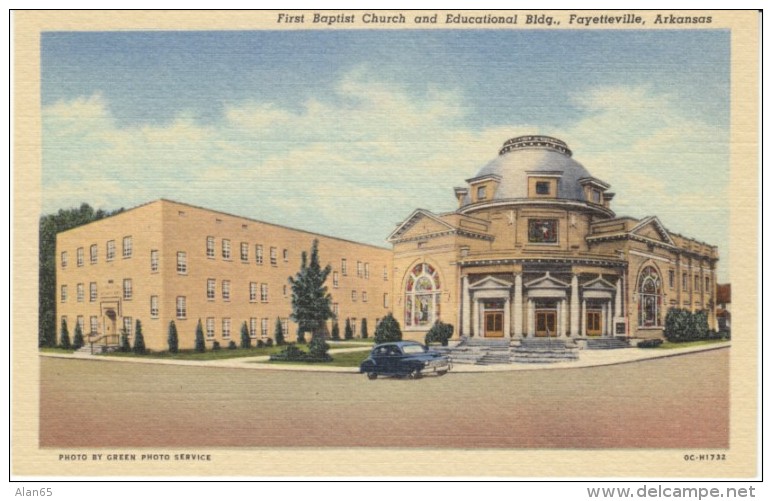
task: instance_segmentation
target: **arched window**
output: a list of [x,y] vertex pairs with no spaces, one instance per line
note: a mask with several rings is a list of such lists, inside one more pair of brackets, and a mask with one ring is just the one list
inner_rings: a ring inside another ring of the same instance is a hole
[[405,327],[419,327],[432,325],[440,315],[440,300],[441,286],[438,273],[430,264],[422,263],[413,267],[407,280],[405,294]]
[[637,290],[638,294],[638,314],[640,327],[657,327],[661,326],[661,311],[662,305],[661,278],[657,270],[651,266],[647,266],[641,272],[639,277]]

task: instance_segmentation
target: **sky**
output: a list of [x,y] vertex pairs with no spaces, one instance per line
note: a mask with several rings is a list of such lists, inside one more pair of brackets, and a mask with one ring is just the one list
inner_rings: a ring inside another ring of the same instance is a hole
[[619,216],[657,216],[669,230],[719,246],[719,280],[728,281],[730,72],[729,32],[724,30],[349,30],[149,32],[46,32],[41,37],[41,95],[43,126],[43,214],[86,203],[109,210],[164,198],[385,247],[388,234],[417,207],[443,213],[458,207],[452,192],[496,156],[504,140],[523,134],[551,135],[567,142],[576,159],[617,194],[611,206]]

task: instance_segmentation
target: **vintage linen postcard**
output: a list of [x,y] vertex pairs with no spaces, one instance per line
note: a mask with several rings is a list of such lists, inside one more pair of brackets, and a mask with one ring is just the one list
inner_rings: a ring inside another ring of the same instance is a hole
[[759,13],[751,11],[310,11],[14,12],[12,466],[11,477],[388,477],[753,479],[759,475],[758,152]]

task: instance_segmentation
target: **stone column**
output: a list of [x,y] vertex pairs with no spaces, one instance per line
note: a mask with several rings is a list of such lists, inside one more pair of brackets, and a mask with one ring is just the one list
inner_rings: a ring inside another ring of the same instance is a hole
[[586,324],[587,320],[586,309],[586,299],[583,299],[582,302],[581,324],[581,334],[582,336],[586,336],[586,331],[587,327]]
[[509,296],[505,301],[504,314],[504,335],[506,339],[510,339],[512,334],[511,323],[511,316],[510,314],[511,308]]
[[522,337],[523,333],[523,308],[522,285],[522,274],[516,274],[515,279],[514,300],[512,306],[512,316],[514,324],[514,337]]
[[607,333],[610,337],[614,335],[612,307],[609,300],[609,305],[607,309],[607,314],[608,324]]
[[529,298],[527,302],[527,332],[529,337],[534,337],[535,333],[535,305],[533,299]]
[[559,325],[559,334],[558,332],[559,337],[566,337],[566,317],[567,303],[566,299],[562,299],[559,304],[559,314],[560,318]]
[[462,311],[461,332],[458,334],[469,336],[471,332],[471,319],[469,285],[469,281],[468,276],[464,275],[462,278]]
[[570,335],[577,336],[579,325],[579,299],[578,278],[577,274],[573,274],[571,284],[571,293],[570,316]]
[[620,277],[616,283],[616,288],[614,306],[614,317],[618,317],[622,316],[622,282]]
[[483,323],[482,306],[479,299],[475,297],[473,300],[473,313],[474,335],[479,337],[483,337]]
[[601,320],[602,328],[601,332],[602,336],[606,336],[608,331],[607,313],[606,315],[606,313],[608,305],[605,301],[601,307]]

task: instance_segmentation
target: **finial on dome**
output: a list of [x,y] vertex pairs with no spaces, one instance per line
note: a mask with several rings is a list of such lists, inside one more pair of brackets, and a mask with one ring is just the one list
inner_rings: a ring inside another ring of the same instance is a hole
[[527,148],[550,149],[571,157],[573,152],[568,148],[566,143],[558,139],[547,136],[520,136],[506,141],[498,154],[501,155],[517,149]]

